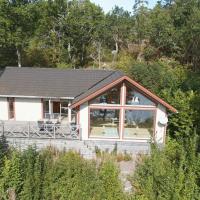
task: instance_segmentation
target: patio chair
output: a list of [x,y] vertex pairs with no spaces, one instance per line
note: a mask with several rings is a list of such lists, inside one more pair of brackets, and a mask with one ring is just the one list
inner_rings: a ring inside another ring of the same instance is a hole
[[50,122],[52,121],[47,121],[44,125],[46,130],[50,131],[48,132],[53,132],[53,129],[54,123]]
[[37,122],[39,130],[40,131],[44,131],[44,121],[39,121]]

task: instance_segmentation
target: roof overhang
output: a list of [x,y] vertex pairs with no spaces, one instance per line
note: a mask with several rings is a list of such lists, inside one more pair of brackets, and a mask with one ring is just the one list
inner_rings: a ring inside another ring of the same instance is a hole
[[0,95],[0,97],[8,97],[23,98],[40,98],[55,99],[65,99],[72,100],[75,98],[73,97],[58,97],[44,96],[31,96],[17,95]]
[[175,113],[179,112],[172,106],[156,95],[151,92],[147,89],[135,81],[131,79],[131,78],[127,76],[123,76],[123,77],[117,79],[111,83],[101,88],[95,92],[87,96],[82,99],[81,99],[76,102],[72,103],[71,108],[74,108],[81,105],[82,104],[100,95],[118,84],[124,81],[127,81],[133,85],[136,89],[144,94],[155,102],[156,102],[162,105],[171,111]]

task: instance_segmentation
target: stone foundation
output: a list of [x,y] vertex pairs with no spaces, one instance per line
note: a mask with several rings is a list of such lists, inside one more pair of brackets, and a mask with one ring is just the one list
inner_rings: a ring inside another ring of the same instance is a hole
[[26,149],[30,146],[31,146],[35,145],[37,149],[42,149],[47,147],[50,146],[57,148],[59,150],[64,150],[66,151],[73,150],[78,152],[86,158],[95,158],[95,152],[97,149],[101,151],[111,152],[114,150],[118,153],[126,153],[124,152],[131,154],[149,154],[150,152],[150,144],[148,143],[144,143],[128,142],[124,141],[120,142],[108,141],[85,141],[75,140],[53,139],[44,139],[24,138],[7,138],[8,144],[18,149],[22,150]]

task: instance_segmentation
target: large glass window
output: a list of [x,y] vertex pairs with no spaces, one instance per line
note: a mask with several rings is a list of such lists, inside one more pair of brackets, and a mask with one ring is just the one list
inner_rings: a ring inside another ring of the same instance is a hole
[[126,104],[129,105],[150,105],[154,106],[155,104],[150,100],[140,93],[136,91],[136,90],[128,86],[127,87],[126,100]]
[[[151,106],[156,107],[156,104],[147,97],[142,93],[141,93],[130,84],[127,81],[126,86],[126,92],[121,93],[122,84],[121,84],[107,91],[101,95],[89,102],[90,112],[90,118],[89,125],[90,129],[89,131],[90,137],[109,138],[132,139],[149,139],[153,137],[154,127],[154,115],[155,113],[154,108],[145,110],[145,106]],[[120,95],[122,98],[122,95],[126,95],[121,99],[126,99],[125,105],[120,106]],[[124,132],[120,133],[120,125],[123,125],[123,131]],[[120,134],[124,137],[120,138]],[[121,118],[123,121],[119,122]],[[118,104],[114,107],[112,106]]]
[[99,137],[114,138],[119,137],[119,116],[120,110],[114,109],[90,109],[90,136]]
[[153,136],[154,124],[154,111],[140,110],[125,110],[125,114],[124,129],[124,138],[128,139],[129,138],[136,139],[140,138],[142,139],[151,138],[149,137]]
[[120,104],[120,86],[116,87],[115,87],[108,91],[102,95],[101,95],[90,102],[92,104]]

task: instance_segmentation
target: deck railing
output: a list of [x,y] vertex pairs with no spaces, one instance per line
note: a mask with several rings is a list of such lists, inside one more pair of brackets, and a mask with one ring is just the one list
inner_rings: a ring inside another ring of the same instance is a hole
[[52,114],[48,113],[44,113],[44,118],[47,119],[60,119],[58,118],[62,115],[59,113],[50,113]]
[[0,125],[0,134],[6,136],[4,137],[17,138],[32,138],[61,139],[80,139],[80,127],[79,125],[71,124],[63,124],[65,125],[57,124],[43,124],[39,123],[27,122],[20,123],[14,122],[10,123],[6,122],[1,122]]

